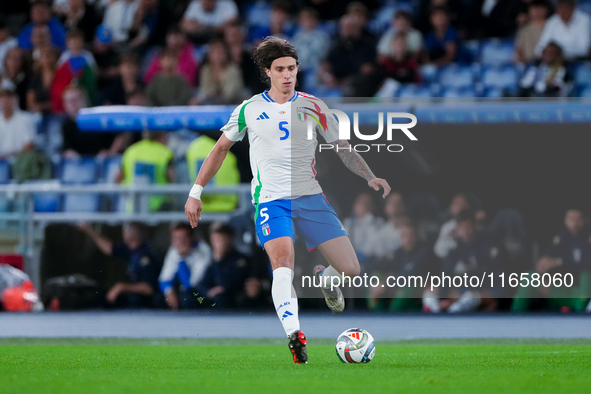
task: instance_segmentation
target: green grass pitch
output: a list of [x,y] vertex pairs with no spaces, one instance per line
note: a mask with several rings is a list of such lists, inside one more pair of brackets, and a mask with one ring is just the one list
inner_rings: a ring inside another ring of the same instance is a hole
[[336,356],[332,341],[309,339],[309,365],[293,365],[285,341],[269,340],[190,340],[60,339],[0,339],[0,393],[163,393],[167,394],[190,393],[374,393],[591,393],[591,340],[461,340],[377,341],[375,359],[368,364],[350,365],[341,363]]

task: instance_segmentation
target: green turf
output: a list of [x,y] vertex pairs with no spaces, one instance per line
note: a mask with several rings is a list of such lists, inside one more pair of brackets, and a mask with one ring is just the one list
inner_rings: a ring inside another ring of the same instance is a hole
[[293,365],[286,344],[274,341],[198,340],[43,339],[2,339],[0,343],[0,393],[164,393],[168,394],[187,393],[371,393],[375,392],[396,393],[591,393],[591,342],[587,340],[473,340],[469,341],[445,340],[378,342],[374,361],[364,365],[346,365],[337,360],[332,344],[327,340],[309,341],[309,365]]

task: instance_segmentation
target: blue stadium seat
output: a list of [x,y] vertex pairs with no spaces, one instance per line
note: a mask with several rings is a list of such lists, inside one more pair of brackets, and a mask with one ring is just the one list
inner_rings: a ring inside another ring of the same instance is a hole
[[415,11],[415,2],[409,1],[397,1],[392,0],[388,1],[385,1],[383,6],[375,12],[373,19],[369,21],[368,28],[375,34],[379,35],[389,28],[392,20],[395,14],[398,10],[403,10],[411,13],[412,15]]
[[438,76],[438,83],[444,88],[463,88],[472,86],[475,79],[474,68],[471,66],[452,64],[451,65],[445,66],[439,69]]
[[434,96],[432,89],[428,87],[424,86],[420,86],[412,84],[402,85],[399,90],[397,96],[403,98],[415,98],[413,97],[422,98],[430,98]]
[[5,184],[9,183],[11,179],[10,174],[10,164],[5,160],[0,160],[0,184]]
[[483,67],[481,77],[481,81],[485,89],[495,88],[500,89],[506,89],[514,91],[517,90],[517,86],[519,73],[516,67],[512,65],[508,65],[500,67],[490,67],[492,66]]
[[121,156],[114,156],[105,159],[100,163],[101,171],[101,177],[103,182],[112,184],[115,183],[115,179],[118,173],[122,166],[121,162],[122,158]]
[[270,18],[269,17],[271,8],[269,2],[259,0],[250,5],[246,6],[245,13],[244,12],[246,24],[250,26],[269,26],[270,22]]
[[[5,160],[0,160],[0,184],[6,184],[10,182],[10,164]],[[8,198],[3,195],[0,195],[0,212],[6,212],[10,211],[10,202]]]
[[480,62],[484,65],[499,66],[512,63],[514,56],[514,52],[515,48],[513,40],[507,40],[492,39],[485,41],[481,44],[480,55]]
[[100,209],[100,196],[97,194],[68,194],[64,196],[62,210],[65,212],[98,212]]
[[61,174],[60,179],[62,183],[69,184],[90,184],[97,181],[97,166],[93,157],[84,157],[79,159],[63,159],[61,165]]
[[580,87],[576,89],[576,97],[590,98],[591,96],[591,86],[580,86]]
[[576,85],[581,86],[591,86],[591,62],[586,62],[579,64],[574,67],[574,81]]
[[429,64],[425,65],[420,66],[420,72],[423,82],[428,85],[429,85],[438,81],[437,80],[438,70],[436,66]]
[[[63,184],[92,184],[97,181],[98,169],[97,162],[91,157],[85,157],[78,159],[64,159],[61,164],[61,175],[60,179]],[[62,208],[64,212],[95,212],[100,210],[100,195],[96,194],[65,194]]]
[[468,98],[479,97],[480,95],[474,86],[467,86],[462,88],[450,87],[445,87],[440,91],[440,96],[446,98],[464,98],[464,97]]

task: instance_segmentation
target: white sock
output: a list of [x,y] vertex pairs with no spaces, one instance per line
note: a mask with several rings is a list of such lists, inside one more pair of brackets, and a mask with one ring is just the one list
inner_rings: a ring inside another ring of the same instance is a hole
[[[334,280],[334,286],[340,285],[340,282],[342,278],[341,274],[333,267],[329,265],[329,266],[325,268],[321,276],[322,282],[321,286],[325,288],[330,288],[331,286],[331,282],[332,284]],[[323,285],[326,283],[326,286]],[[328,278],[326,279],[323,278]]]
[[273,278],[271,291],[274,304],[278,316],[288,337],[295,331],[300,329],[300,325],[298,315],[298,300],[292,284],[293,276],[293,271],[286,267],[281,267],[273,270]]

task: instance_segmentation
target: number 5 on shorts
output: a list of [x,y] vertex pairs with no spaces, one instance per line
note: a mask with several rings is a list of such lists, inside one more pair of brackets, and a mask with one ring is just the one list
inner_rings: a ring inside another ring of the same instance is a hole
[[264,224],[269,218],[269,214],[265,212],[269,209],[267,208],[262,208],[260,211],[260,215],[263,219],[260,223],[260,224]]

